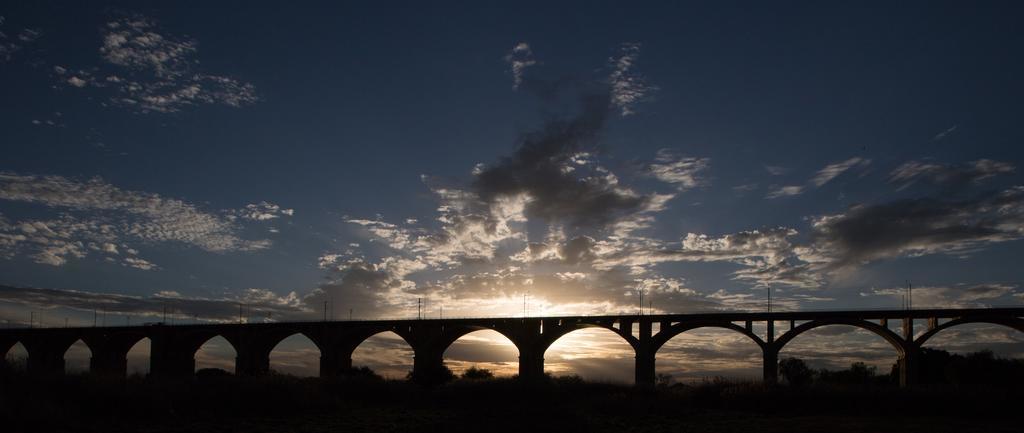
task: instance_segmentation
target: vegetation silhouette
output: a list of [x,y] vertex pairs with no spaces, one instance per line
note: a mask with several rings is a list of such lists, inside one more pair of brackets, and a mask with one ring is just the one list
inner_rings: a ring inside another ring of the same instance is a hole
[[428,387],[414,381],[385,380],[367,367],[355,368],[343,376],[331,378],[300,378],[281,373],[255,377],[234,376],[222,370],[199,371],[193,378],[166,379],[140,376],[113,378],[85,374],[36,378],[5,364],[0,369],[0,423],[6,432],[37,431],[261,431],[364,431],[454,432],[575,431],[601,432],[686,430],[703,431],[820,431],[824,422],[842,431],[1019,431],[1019,403],[1024,397],[1024,389],[1016,379],[986,383],[979,380],[989,374],[963,375],[961,369],[987,368],[1018,379],[1024,367],[1020,361],[1002,360],[985,353],[957,355],[936,351],[924,362],[947,363],[934,369],[958,380],[903,389],[880,379],[890,377],[858,364],[842,372],[813,371],[813,382],[807,386],[792,386],[788,380],[777,386],[765,386],[758,382],[731,381],[716,376],[695,384],[676,383],[665,374],[654,388],[587,382],[577,376],[549,377],[541,382],[525,382],[515,378],[488,377],[484,368]]

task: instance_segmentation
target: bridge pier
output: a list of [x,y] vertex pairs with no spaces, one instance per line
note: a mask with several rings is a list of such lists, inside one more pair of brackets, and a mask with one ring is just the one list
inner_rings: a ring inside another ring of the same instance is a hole
[[656,373],[656,350],[652,346],[652,321],[648,320],[642,320],[639,324],[639,330],[638,345],[634,348],[635,352],[635,385],[639,387],[652,387],[655,385]]
[[320,377],[335,377],[344,375],[349,373],[353,369],[352,358],[352,352],[335,349],[326,349],[321,352],[320,359],[320,364],[319,371]]
[[778,358],[779,350],[773,345],[766,345],[763,349],[763,384],[771,386],[778,383]]
[[919,349],[915,348],[906,348],[898,360],[899,370],[899,383],[900,387],[909,387],[917,384],[919,377]]
[[654,387],[656,380],[656,371],[655,367],[656,363],[656,359],[655,354],[648,351],[644,351],[642,352],[638,352],[635,358],[635,385],[641,387]]
[[443,363],[443,354],[433,348],[414,348],[414,357],[413,368],[411,372],[411,379],[415,382],[427,385],[431,385],[439,383],[445,379],[446,372]]
[[526,382],[531,382],[535,383],[544,379],[544,359],[543,354],[533,353],[520,349],[519,364],[519,375],[520,379]]
[[28,357],[26,369],[29,374],[37,376],[59,376],[64,374],[65,370],[65,365],[64,354],[68,346],[63,340],[49,341],[42,340],[38,341],[30,340],[23,343],[28,353]]
[[100,375],[108,377],[117,377],[122,378],[126,376],[127,372],[127,353],[116,350],[103,348],[105,349],[94,349],[90,361],[90,373],[96,375]]
[[194,375],[195,371],[195,366],[194,351],[173,345],[167,336],[160,335],[151,338],[151,367],[150,374],[155,377],[189,377]]
[[269,361],[270,350],[254,349],[242,349],[237,351],[235,367],[235,374],[239,376],[256,376],[269,373],[270,369],[270,359]]

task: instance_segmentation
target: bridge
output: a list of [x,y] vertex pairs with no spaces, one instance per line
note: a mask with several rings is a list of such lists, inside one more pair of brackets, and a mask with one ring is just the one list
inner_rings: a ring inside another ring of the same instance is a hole
[[[446,319],[287,322],[244,324],[213,324],[15,329],[0,330],[0,353],[6,353],[20,341],[28,352],[27,372],[39,375],[59,375],[64,373],[64,353],[80,339],[91,349],[90,373],[124,377],[127,369],[127,353],[134,344],[145,338],[151,339],[150,374],[165,377],[192,376],[195,369],[195,352],[209,339],[222,335],[236,350],[236,375],[260,375],[270,371],[270,353],[277,344],[291,335],[303,334],[320,348],[320,376],[325,377],[343,375],[352,369],[352,353],[365,340],[379,333],[391,331],[404,339],[414,351],[412,379],[428,381],[442,369],[444,351],[460,337],[478,330],[493,330],[507,337],[519,350],[519,376],[524,380],[537,380],[544,376],[544,352],[559,338],[576,330],[595,327],[607,329],[620,336],[635,351],[635,383],[647,387],[655,383],[655,361],[658,350],[674,336],[698,328],[722,328],[744,335],[763,351],[763,382],[776,383],[779,351],[788,343],[803,333],[822,326],[847,325],[871,332],[891,344],[898,356],[901,387],[913,384],[917,376],[917,364],[922,345],[940,331],[963,324],[982,323],[1001,325],[1024,332],[1024,308],[977,308],[856,311],[750,312],[731,312],[687,314]],[[915,334],[915,321],[923,321],[922,328]]]

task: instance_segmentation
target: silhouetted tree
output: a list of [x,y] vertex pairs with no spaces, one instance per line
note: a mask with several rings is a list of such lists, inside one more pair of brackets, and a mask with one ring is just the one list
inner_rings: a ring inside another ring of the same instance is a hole
[[669,387],[673,385],[675,381],[673,376],[671,374],[661,373],[656,374],[656,386],[661,387]]
[[813,378],[813,371],[808,367],[804,361],[798,358],[784,358],[779,361],[779,373],[789,385],[796,387],[803,387],[809,385]]
[[490,370],[482,368],[477,368],[476,366],[472,366],[464,372],[462,376],[464,379],[477,380],[486,380],[494,378],[494,375]]

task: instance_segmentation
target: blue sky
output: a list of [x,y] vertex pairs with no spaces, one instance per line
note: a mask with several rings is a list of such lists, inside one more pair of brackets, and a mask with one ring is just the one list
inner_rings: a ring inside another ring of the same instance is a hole
[[902,285],[915,284],[915,306],[1019,305],[1024,295],[1017,257],[1024,253],[1024,190],[1021,173],[1021,7],[1013,3],[787,4],[636,5],[623,2],[486,5],[298,5],[34,2],[0,8],[0,106],[3,154],[0,164],[0,282],[7,286],[0,314],[21,323],[30,309],[60,310],[52,314],[90,323],[94,305],[112,305],[113,313],[153,318],[168,303],[183,318],[232,321],[239,301],[251,306],[259,320],[319,318],[326,299],[338,317],[410,317],[422,297],[433,315],[521,315],[524,293],[534,314],[635,311],[640,289],[656,312],[765,308],[765,286],[772,285],[779,308],[885,308],[901,306]]

